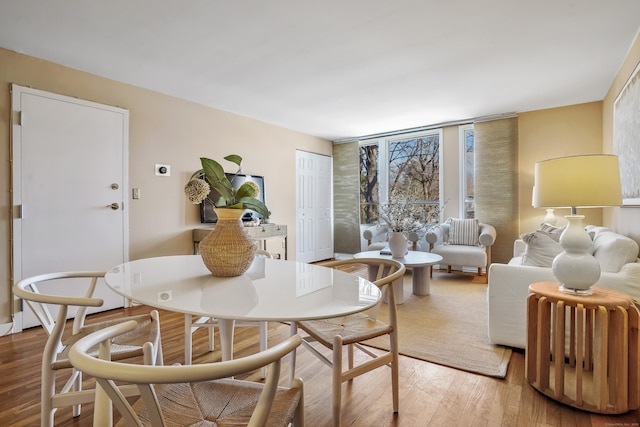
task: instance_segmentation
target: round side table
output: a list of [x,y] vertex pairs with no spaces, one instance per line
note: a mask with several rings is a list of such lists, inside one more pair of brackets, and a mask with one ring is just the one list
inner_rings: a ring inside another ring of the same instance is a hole
[[640,407],[640,366],[639,362],[640,344],[638,337],[639,314],[632,298],[624,293],[600,287],[592,287],[594,293],[588,296],[571,294],[559,290],[559,282],[538,282],[530,285],[527,306],[528,324],[525,360],[525,375],[529,383],[539,391],[549,397],[571,406],[596,413],[620,414]]

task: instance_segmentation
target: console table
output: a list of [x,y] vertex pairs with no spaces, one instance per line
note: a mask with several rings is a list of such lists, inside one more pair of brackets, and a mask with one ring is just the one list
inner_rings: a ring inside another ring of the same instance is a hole
[[640,344],[638,335],[639,313],[631,297],[618,291],[594,286],[592,295],[574,295],[559,290],[559,283],[547,282],[530,284],[528,302],[528,333],[525,360],[525,376],[532,386],[547,396],[570,406],[597,413],[617,414],[640,408]]
[[[263,249],[266,249],[266,239],[273,238],[283,238],[284,254],[284,259],[287,260],[287,225],[269,224],[262,224],[258,226],[245,226],[245,230],[249,236],[256,240],[263,242]],[[210,226],[205,226],[193,229],[194,254],[198,254],[198,243],[208,235],[213,228],[215,228],[215,224],[211,224]]]

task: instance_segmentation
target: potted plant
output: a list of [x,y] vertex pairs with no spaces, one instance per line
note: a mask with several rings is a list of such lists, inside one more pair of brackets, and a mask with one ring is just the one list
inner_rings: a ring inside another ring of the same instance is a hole
[[229,180],[222,167],[217,161],[204,157],[200,158],[202,168],[194,173],[189,180],[184,189],[187,199],[193,203],[198,204],[208,199],[212,187],[220,195],[218,200],[212,201],[218,220],[214,228],[198,245],[198,249],[205,265],[213,275],[222,277],[237,276],[243,274],[250,266],[253,261],[256,249],[256,242],[248,236],[244,229],[241,218],[246,209],[252,210],[265,217],[269,217],[269,211],[265,204],[253,197],[257,194],[257,190],[252,183],[246,182],[237,189],[232,186],[232,181],[241,171],[242,156],[232,154],[223,158],[239,166],[238,170]]
[[[237,189],[233,187],[232,183],[227,177],[221,165],[213,159],[202,157],[200,160],[203,168],[194,173],[185,187],[185,194],[188,200],[194,204],[198,204],[208,199],[208,196],[212,188],[218,192],[220,196],[217,201],[211,201],[215,207],[221,208],[240,209],[244,210],[249,209],[255,211],[267,219],[270,213],[266,205],[259,200],[252,196],[257,193],[257,189],[254,184],[247,182],[243,184]],[[237,172],[233,175],[232,180],[241,172],[242,157],[238,155],[232,154],[223,158],[239,166]]]
[[426,205],[404,202],[392,202],[385,204],[379,204],[379,215],[383,222],[387,225],[389,233],[388,239],[389,243],[389,248],[393,257],[402,257],[407,253],[408,248],[407,233],[416,233],[420,239],[431,228],[439,222],[440,215],[446,205],[446,201],[440,209],[431,209]]

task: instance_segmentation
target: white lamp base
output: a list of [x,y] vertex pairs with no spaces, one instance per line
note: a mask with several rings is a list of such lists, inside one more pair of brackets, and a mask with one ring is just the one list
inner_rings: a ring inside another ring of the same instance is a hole
[[585,295],[592,293],[591,286],[599,280],[600,276],[600,266],[598,262],[589,252],[592,246],[592,241],[582,225],[583,215],[567,215],[568,225],[560,238],[560,243],[564,250],[561,254],[557,255],[552,264],[552,270],[555,276],[562,285],[560,289],[564,291],[576,294]]
[[552,225],[556,225],[557,221],[557,217],[554,214],[554,209],[550,208],[546,209],[546,214],[542,222]]

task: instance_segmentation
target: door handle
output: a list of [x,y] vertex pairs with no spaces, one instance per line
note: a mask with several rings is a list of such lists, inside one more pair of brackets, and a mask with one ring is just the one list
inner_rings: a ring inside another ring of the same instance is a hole
[[119,204],[115,202],[113,203],[105,206],[108,208],[111,208],[113,210],[118,210],[120,206],[119,205]]

